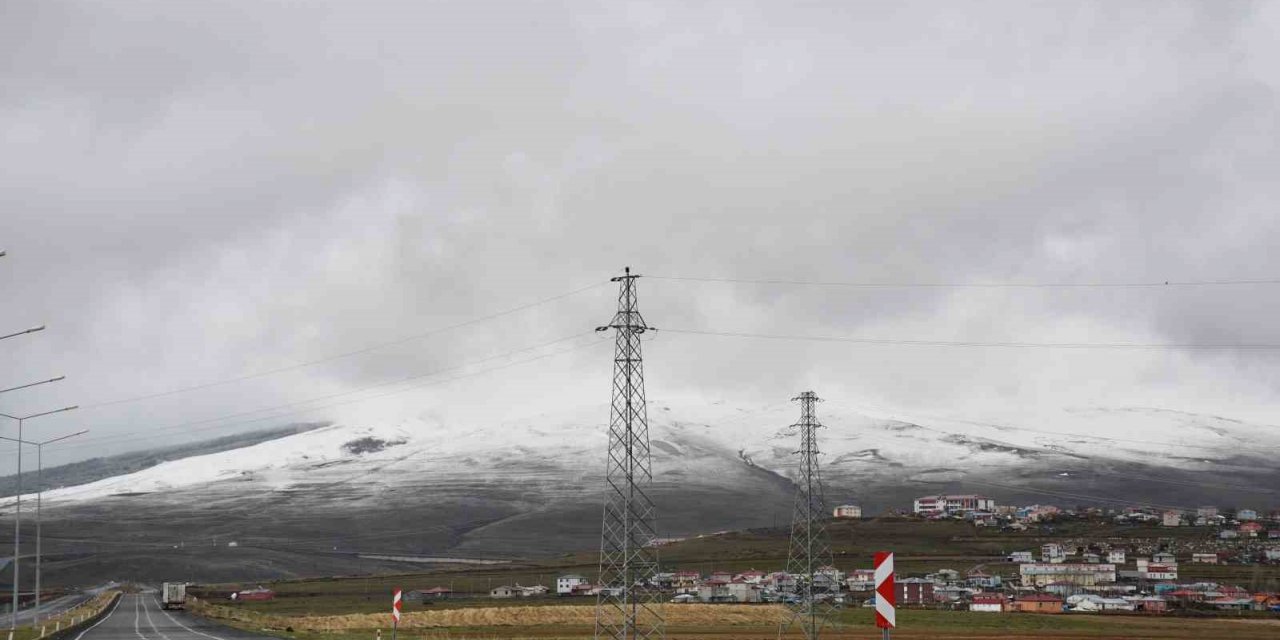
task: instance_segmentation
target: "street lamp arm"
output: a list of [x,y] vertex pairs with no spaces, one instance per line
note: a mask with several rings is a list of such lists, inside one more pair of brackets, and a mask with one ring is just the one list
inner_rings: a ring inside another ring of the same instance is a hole
[[74,405],[54,410],[38,413],[26,416],[20,419],[27,420],[62,412],[74,410],[79,408],[78,405]]
[[88,428],[77,432],[64,435],[37,443],[33,443],[38,446],[42,446],[57,442],[88,433]]
[[46,327],[44,325],[40,325],[26,330],[6,335],[0,336],[0,340],[32,333],[45,330]]
[[26,384],[5,389],[0,389],[0,393],[9,392],[36,386],[60,381],[65,379],[65,376],[59,376],[54,378]]

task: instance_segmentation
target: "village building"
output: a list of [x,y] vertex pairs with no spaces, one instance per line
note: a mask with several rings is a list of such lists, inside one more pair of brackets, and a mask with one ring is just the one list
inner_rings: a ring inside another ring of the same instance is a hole
[[851,591],[870,591],[874,589],[874,569],[855,569],[849,575],[846,580],[847,588]]
[[950,584],[958,581],[960,575],[958,571],[953,569],[940,569],[934,573],[925,575],[925,578],[934,582],[936,584]]
[[511,586],[507,585],[501,585],[490,590],[490,598],[514,598],[515,592]]
[[1157,552],[1151,557],[1151,562],[1155,564],[1168,565],[1176,565],[1177,562],[1175,554],[1168,552]]
[[1061,512],[1058,507],[1050,505],[1032,505],[1017,509],[1014,515],[1020,521],[1033,523],[1055,516]]
[[1238,532],[1241,537],[1258,537],[1260,533],[1264,530],[1264,527],[1261,523],[1254,521],[1242,523],[1238,528]]
[[796,589],[797,583],[795,576],[784,572],[775,572],[768,575],[762,580],[762,584],[770,588],[775,591],[784,592],[792,592]]
[[1256,510],[1248,509],[1241,509],[1236,512],[1236,521],[1253,521],[1259,519]]
[[433,600],[447,599],[452,594],[452,590],[446,587],[438,586],[426,589],[409,591],[404,596],[405,602],[423,602]]
[[943,603],[957,602],[969,598],[980,591],[960,585],[939,585],[935,584],[933,590],[933,598],[934,602]]
[[759,586],[740,582],[717,580],[708,580],[698,587],[698,599],[707,603],[752,603],[761,601],[761,590]]
[[1041,546],[1041,561],[1045,563],[1060,563],[1065,561],[1066,555],[1064,547],[1058,543],[1048,543]]
[[989,612],[1000,613],[1005,611],[1005,597],[1001,594],[994,594],[980,593],[973,596],[969,606],[969,611],[980,612]]
[[862,508],[857,505],[841,505],[836,507],[835,508],[833,514],[835,518],[842,518],[857,519],[862,518]]
[[1030,613],[1063,613],[1064,599],[1048,594],[1030,594],[1017,597],[1010,605],[1010,611]]
[[1167,511],[1162,514],[1162,525],[1168,527],[1182,526],[1182,515],[1180,511],[1172,511]]
[[1219,516],[1219,509],[1215,506],[1202,506],[1197,509],[1196,515],[1200,518],[1213,518]]
[[1215,553],[1193,553],[1192,558],[1192,563],[1201,564],[1219,564],[1219,556]]
[[993,499],[978,495],[938,495],[918,498],[914,502],[914,513],[923,515],[928,514],[959,514],[972,511],[983,511],[990,512],[995,510],[996,506]]
[[575,574],[569,574],[557,577],[556,588],[556,593],[561,596],[574,595],[576,588],[580,585],[589,583],[586,577]]
[[1016,551],[1009,554],[1008,561],[1014,563],[1029,563],[1034,562],[1033,551]]
[[678,592],[688,592],[691,590],[696,589],[702,578],[701,574],[696,571],[690,571],[686,570],[675,572],[672,577],[672,586]]
[[965,584],[971,587],[982,589],[999,589],[1002,585],[1002,579],[1000,575],[989,574],[985,572],[977,570],[971,570],[966,575]]
[[895,581],[895,603],[899,605],[907,605],[930,604],[934,602],[934,590],[935,586],[932,581],[918,578],[908,578]]
[[1108,552],[1107,562],[1112,564],[1123,565],[1126,561],[1126,551],[1123,549],[1113,549]]
[[1148,580],[1177,580],[1178,574],[1176,566],[1152,564],[1147,565],[1142,577]]
[[1072,611],[1091,612],[1120,611],[1135,611],[1135,605],[1128,600],[1121,598],[1108,598],[1090,594],[1083,594],[1069,597],[1066,602]]
[[1137,596],[1128,600],[1134,604],[1134,610],[1146,613],[1164,613],[1168,611],[1168,601],[1164,598],[1160,596]]
[[1232,539],[1236,539],[1240,536],[1239,532],[1233,529],[1221,529],[1218,535],[1219,539],[1225,540]]
[[1024,586],[1043,587],[1051,583],[1066,583],[1078,586],[1087,586],[1102,583],[1116,582],[1116,568],[1114,564],[1054,563],[1042,563],[1027,563],[1019,566],[1020,579]]

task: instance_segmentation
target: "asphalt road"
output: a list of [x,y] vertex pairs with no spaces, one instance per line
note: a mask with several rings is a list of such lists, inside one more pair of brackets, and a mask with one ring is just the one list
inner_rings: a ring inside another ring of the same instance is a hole
[[161,608],[155,592],[123,595],[107,616],[88,629],[75,636],[72,640],[236,640],[264,639],[268,637],[214,624],[181,611],[166,611]]
[[59,614],[91,599],[95,594],[88,592],[73,594],[42,602],[38,610],[32,607],[18,611],[18,626],[31,624],[38,614],[40,619],[46,619]]

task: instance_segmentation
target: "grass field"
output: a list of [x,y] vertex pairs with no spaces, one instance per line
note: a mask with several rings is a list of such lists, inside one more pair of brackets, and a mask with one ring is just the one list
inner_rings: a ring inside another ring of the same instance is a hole
[[[998,614],[920,610],[904,610],[899,612],[899,627],[894,633],[894,638],[1237,638],[1244,640],[1280,638],[1280,618],[1252,616],[1207,619],[1129,616]],[[407,613],[397,636],[402,640],[431,639],[527,638],[579,640],[592,637],[593,606],[532,607],[510,606]],[[668,605],[664,610],[669,638],[688,640],[703,638],[756,640],[777,637],[779,623],[787,617],[784,609],[773,605]],[[220,607],[204,613],[244,628],[302,640],[375,640],[379,630],[389,640],[388,615],[381,614],[311,617],[268,615]],[[879,638],[868,609],[842,610],[835,618],[836,625],[823,635],[830,638]],[[784,637],[801,637],[798,630]]]
[[[595,576],[596,560],[590,553],[507,565],[443,567],[423,573],[300,580],[270,583],[278,595],[274,601],[229,603],[224,597],[234,584],[195,589],[216,606],[216,616],[232,620],[234,624],[303,640],[374,640],[379,624],[389,640],[388,611],[391,590],[445,586],[460,594],[474,594],[426,604],[405,603],[406,624],[398,640],[506,638],[591,638],[594,600],[550,597],[495,600],[483,596],[493,587],[512,584],[554,586],[555,577],[568,572]],[[1026,532],[1008,533],[978,529],[964,523],[893,518],[833,522],[829,530],[837,565],[844,569],[870,566],[874,550],[895,550],[899,576],[921,574],[946,567],[963,571],[979,565],[989,572],[1016,576],[1017,566],[1004,561],[1010,551],[1036,549],[1045,542],[1105,541],[1137,549],[1212,539],[1211,531],[1190,528],[1168,529],[1146,526],[1119,526],[1108,523],[1074,522]],[[1280,639],[1280,616],[1268,615],[1203,619],[1178,617],[1000,614],[901,609],[896,638],[1237,638]],[[785,563],[787,531],[777,529],[726,533],[683,541],[660,549],[665,570],[693,569],[701,572],[782,569]],[[669,605],[668,637],[689,640],[703,638],[752,640],[776,637],[782,612],[770,605]],[[1222,581],[1254,589],[1280,588],[1280,566],[1182,565],[1182,579]],[[839,613],[840,628],[823,636],[833,638],[880,638],[867,608],[850,608]]]
[[[872,554],[878,550],[895,550],[899,576],[922,575],[945,567],[962,571],[981,565],[985,571],[1011,577],[1017,574],[1017,566],[1004,560],[1010,551],[1036,549],[1045,542],[1106,541],[1136,549],[1179,541],[1212,539],[1212,531],[1192,527],[1168,528],[1089,522],[1070,522],[1025,532],[1003,533],[953,521],[931,522],[900,518],[885,518],[859,521],[834,521],[829,528],[836,564],[843,569],[870,568]],[[556,576],[570,572],[592,577],[597,572],[596,558],[588,553],[507,565],[443,567],[413,574],[296,580],[267,584],[279,594],[275,601],[236,604],[255,611],[294,614],[358,613],[384,611],[389,593],[397,587],[407,590],[444,586],[459,594],[487,594],[492,587],[515,584],[553,586]],[[726,533],[687,540],[660,549],[665,570],[690,569],[706,574],[713,571],[778,570],[785,567],[788,531],[777,529]],[[1280,565],[1203,565],[1184,563],[1179,567],[1181,580],[1226,582],[1254,590],[1280,590]],[[445,601],[429,605],[406,603],[407,611],[496,605],[492,600],[483,597]],[[214,585],[203,592],[215,599],[242,585]],[[555,599],[546,604],[563,604]]]

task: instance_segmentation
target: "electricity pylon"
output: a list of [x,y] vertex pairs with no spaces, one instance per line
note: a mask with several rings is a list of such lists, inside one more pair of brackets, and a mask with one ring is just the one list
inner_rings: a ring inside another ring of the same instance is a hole
[[598,327],[597,331],[615,330],[616,340],[601,546],[598,595],[594,638],[600,639],[634,640],[666,637],[664,623],[657,606],[660,594],[657,582],[658,558],[656,546],[655,507],[646,490],[652,485],[651,462],[640,336],[649,329],[637,308],[636,278],[627,267],[623,276],[611,278],[620,284],[617,311],[610,324]]
[[800,626],[807,640],[817,640],[822,629],[829,625],[839,588],[838,575],[834,569],[832,552],[826,531],[827,512],[820,475],[816,431],[823,426],[816,419],[815,404],[820,400],[814,392],[807,391],[792,399],[801,403],[801,420],[793,426],[801,436],[801,446],[797,453],[800,458],[787,567],[787,573],[794,582],[789,603],[790,614],[779,627],[779,639],[794,625]]

